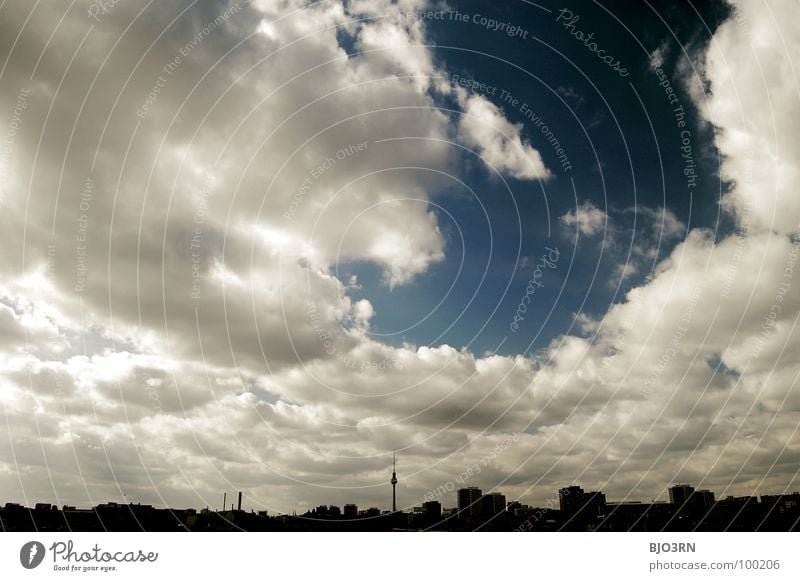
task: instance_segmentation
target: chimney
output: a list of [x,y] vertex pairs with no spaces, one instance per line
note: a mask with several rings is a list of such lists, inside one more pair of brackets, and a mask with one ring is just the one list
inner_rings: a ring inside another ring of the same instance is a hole
[[223,503],[223,511],[225,510],[226,506],[226,504],[227,492],[224,492]]
[[242,505],[242,493],[243,492],[239,491],[238,496],[238,505],[237,510],[241,511]]

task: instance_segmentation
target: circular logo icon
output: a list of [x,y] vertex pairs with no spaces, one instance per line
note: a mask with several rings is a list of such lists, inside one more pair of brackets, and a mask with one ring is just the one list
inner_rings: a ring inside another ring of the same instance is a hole
[[40,565],[45,556],[45,548],[43,544],[37,541],[30,541],[23,545],[20,551],[20,562],[25,569],[33,569]]

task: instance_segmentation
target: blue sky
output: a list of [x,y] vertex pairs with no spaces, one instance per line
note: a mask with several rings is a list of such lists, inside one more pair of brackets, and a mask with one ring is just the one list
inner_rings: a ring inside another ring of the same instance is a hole
[[[575,315],[581,312],[598,319],[632,287],[644,281],[654,266],[679,242],[678,236],[646,241],[658,247],[658,256],[643,263],[640,270],[621,281],[614,269],[629,260],[630,248],[645,229],[660,228],[659,219],[638,213],[636,208],[667,208],[688,228],[703,227],[730,232],[718,209],[722,185],[715,169],[719,161],[712,128],[699,121],[693,102],[683,83],[668,79],[678,101],[671,103],[650,63],[653,52],[664,46],[663,69],[671,76],[688,53],[705,43],[705,27],[713,28],[726,11],[719,5],[706,6],[701,22],[688,5],[662,14],[663,24],[646,4],[607,6],[621,22],[609,17],[602,8],[589,2],[572,7],[586,33],[592,32],[609,54],[620,55],[631,74],[625,79],[603,73],[606,66],[561,27],[552,25],[559,10],[546,11],[526,4],[487,5],[481,2],[462,2],[457,10],[470,16],[469,22],[425,20],[436,61],[452,75],[485,85],[482,94],[502,109],[509,121],[523,124],[523,137],[540,152],[555,177],[542,181],[501,179],[465,152],[460,178],[470,189],[455,183],[434,198],[439,223],[447,237],[447,259],[407,286],[389,289],[370,265],[355,265],[342,271],[359,274],[365,288],[354,296],[366,297],[377,307],[372,332],[386,341],[433,345],[444,343],[506,354],[526,353],[543,347],[573,326]],[[511,333],[508,325],[540,256],[547,245],[557,248],[563,257],[556,270],[549,272],[520,331]],[[587,201],[610,215],[608,238],[584,240],[558,218]],[[691,131],[692,155],[698,177],[695,187],[688,188],[680,149],[682,129],[676,125],[674,108],[682,106],[687,130]],[[473,21],[476,15],[521,26],[527,34],[510,37]],[[544,120],[566,152],[568,163],[566,170],[529,111]],[[438,99],[443,107],[453,107],[453,100]]]

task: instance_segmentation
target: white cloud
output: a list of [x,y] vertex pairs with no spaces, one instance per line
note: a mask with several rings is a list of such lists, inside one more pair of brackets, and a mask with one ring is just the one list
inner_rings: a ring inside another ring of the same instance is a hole
[[651,69],[655,70],[663,67],[665,59],[670,49],[670,43],[669,39],[665,39],[659,46],[650,53],[649,62]]
[[702,67],[711,87],[708,99],[698,100],[698,105],[708,121],[717,127],[717,145],[724,154],[721,167],[721,176],[735,184],[723,199],[725,206],[735,214],[743,228],[755,231],[772,230],[781,234],[796,233],[800,227],[800,197],[797,192],[800,175],[800,120],[796,114],[798,105],[798,78],[794,67],[800,50],[800,40],[792,27],[798,6],[790,0],[781,0],[768,5],[750,2],[735,2],[735,14],[720,26],[709,45]]
[[651,232],[650,237],[660,240],[667,240],[677,238],[686,234],[686,227],[671,210],[662,207],[656,209],[640,205],[630,210],[647,219]]
[[594,206],[591,202],[588,201],[581,204],[574,209],[561,216],[561,220],[566,226],[571,227],[577,226],[577,229],[583,234],[587,236],[592,236],[606,229],[608,224],[608,216],[604,211]]
[[520,179],[546,179],[552,177],[541,156],[521,135],[523,124],[513,124],[505,118],[501,110],[482,95],[466,95],[465,91],[459,90],[459,100],[465,112],[459,122],[459,135],[466,144],[476,148],[487,164],[501,172],[506,172],[513,177]]

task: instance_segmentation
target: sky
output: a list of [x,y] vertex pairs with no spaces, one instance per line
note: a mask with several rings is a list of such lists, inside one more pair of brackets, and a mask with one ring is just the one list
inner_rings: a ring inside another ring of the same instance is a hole
[[541,507],[567,484],[605,492],[609,500],[665,500],[670,483],[689,482],[723,497],[797,490],[800,465],[800,330],[800,198],[795,187],[800,177],[800,41],[789,28],[800,10],[792,0],[675,3],[388,0],[205,0],[48,3],[10,0],[0,5],[0,228],[0,502],[89,505],[111,500],[178,507],[220,506],[223,492],[244,491],[244,507],[284,513],[326,504],[390,507],[391,454],[397,450],[400,509],[433,499],[454,507],[456,488],[472,485]]

